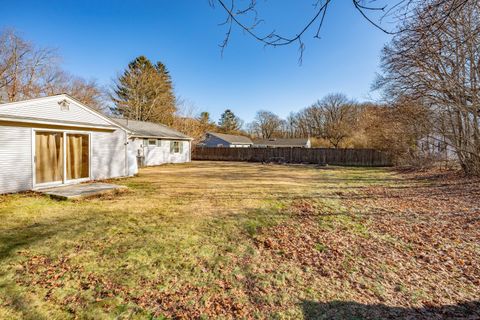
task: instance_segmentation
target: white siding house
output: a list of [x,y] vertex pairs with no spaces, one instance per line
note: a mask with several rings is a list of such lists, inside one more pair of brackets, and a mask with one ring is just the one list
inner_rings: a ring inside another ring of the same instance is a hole
[[156,123],[123,119],[111,118],[116,122],[129,129],[130,133],[129,138],[129,152],[142,159],[143,165],[148,166],[154,166],[169,163],[182,163],[191,161],[191,142],[193,139],[169,127]]
[[136,163],[130,163],[127,151],[128,135],[128,130],[107,117],[66,95],[47,97],[12,103],[0,104],[0,193],[8,193],[86,181],[127,176],[136,174]]
[[32,130],[27,127],[23,127],[5,126],[0,124],[0,193],[7,193],[30,189],[33,187],[32,164]]
[[129,121],[122,119],[112,119],[64,94],[12,103],[0,104],[0,194],[39,189],[46,187],[135,175],[138,171],[137,156],[145,157],[144,163],[148,165],[186,162],[191,160],[191,138],[162,125],[138,121]]

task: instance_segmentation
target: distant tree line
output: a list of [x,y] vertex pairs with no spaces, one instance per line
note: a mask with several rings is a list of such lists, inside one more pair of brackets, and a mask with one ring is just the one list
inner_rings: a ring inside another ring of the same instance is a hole
[[[175,96],[172,79],[165,65],[160,62],[152,62],[142,55],[132,60],[114,82],[110,90],[102,87],[92,80],[87,80],[70,74],[61,68],[60,58],[54,50],[37,47],[22,38],[14,31],[6,30],[0,36],[0,102],[8,102],[61,93],[67,93],[82,102],[107,114],[137,120],[156,122],[169,125],[193,137],[199,143],[208,131],[248,135],[253,138],[273,139],[278,138],[311,138],[313,146],[339,148],[374,148],[391,153],[399,163],[419,164],[430,157],[431,146],[424,147],[426,142],[434,146],[440,143],[452,145],[459,155],[462,165],[466,168],[475,163],[478,152],[478,119],[475,109],[478,104],[475,81],[462,97],[458,91],[444,93],[444,104],[439,103],[435,90],[444,90],[435,87],[439,82],[420,83],[421,78],[416,79],[419,83],[410,84],[411,78],[401,78],[395,75],[397,68],[414,68],[408,64],[412,61],[403,57],[400,51],[412,38],[395,38],[393,44],[386,47],[383,54],[384,75],[375,83],[391,98],[386,104],[358,103],[339,93],[328,95],[309,106],[283,119],[271,111],[261,110],[257,112],[252,122],[246,124],[228,107],[216,123],[206,111],[198,113]],[[428,89],[429,97],[423,92],[411,91],[410,87]],[[456,75],[448,82],[465,81]],[[432,54],[427,62],[435,61],[436,56]],[[450,96],[456,104],[448,104]],[[415,74],[420,77],[422,69]],[[469,59],[465,52],[464,59]],[[471,51],[475,44],[471,43]]]

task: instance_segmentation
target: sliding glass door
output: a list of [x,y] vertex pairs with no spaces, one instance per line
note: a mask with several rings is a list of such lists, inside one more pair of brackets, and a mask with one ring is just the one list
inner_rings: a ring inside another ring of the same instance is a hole
[[35,153],[36,183],[39,184],[44,183],[63,182],[63,133],[59,132],[36,132],[35,137],[35,145],[36,143]]
[[89,136],[84,134],[67,134],[66,153],[66,164],[67,180],[73,180],[87,178],[89,177]]
[[35,185],[51,185],[60,184],[74,180],[88,179],[90,176],[90,143],[88,134],[57,132],[35,131]]

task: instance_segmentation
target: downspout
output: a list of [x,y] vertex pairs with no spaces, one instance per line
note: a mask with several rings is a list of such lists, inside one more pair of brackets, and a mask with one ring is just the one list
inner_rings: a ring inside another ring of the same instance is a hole
[[125,150],[125,172],[124,176],[127,177],[129,176],[129,163],[128,148],[129,140],[128,133],[125,129],[124,131],[125,135],[125,144],[124,142]]

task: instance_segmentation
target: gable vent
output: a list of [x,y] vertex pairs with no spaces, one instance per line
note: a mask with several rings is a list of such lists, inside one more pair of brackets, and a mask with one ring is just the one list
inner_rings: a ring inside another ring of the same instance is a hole
[[63,111],[69,111],[70,102],[69,102],[65,99],[62,100],[58,102],[58,103],[60,107],[60,110]]

